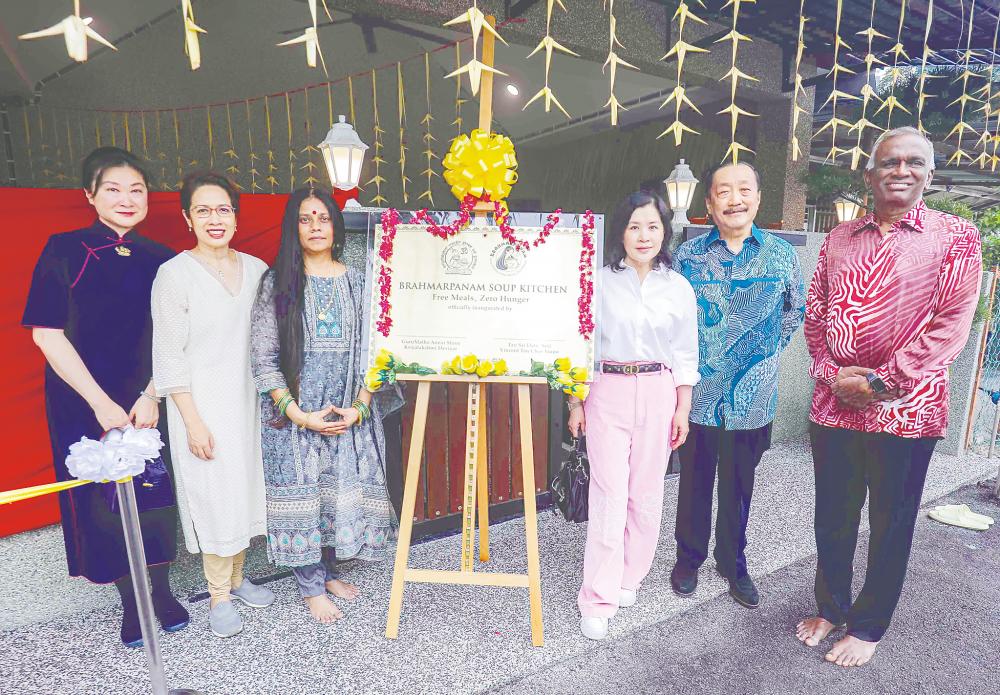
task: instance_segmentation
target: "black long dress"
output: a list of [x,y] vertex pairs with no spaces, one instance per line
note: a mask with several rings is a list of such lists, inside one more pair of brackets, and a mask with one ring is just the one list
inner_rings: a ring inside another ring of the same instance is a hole
[[[118,234],[98,220],[89,227],[51,236],[36,265],[22,323],[26,327],[62,328],[95,380],[114,402],[128,412],[151,377],[151,287],[159,266],[175,254],[169,248],[131,231],[119,239]],[[129,574],[121,517],[111,511],[100,484],[90,484],[59,493],[62,522],[70,576],[82,576],[96,583],[110,583]],[[72,479],[64,463],[70,446],[85,436],[97,440],[104,433],[89,405],[46,364],[45,381],[46,410],[56,476],[59,481]],[[176,557],[177,525],[176,505],[140,513],[147,564],[170,562]],[[163,456],[168,457],[169,446],[163,447]]]

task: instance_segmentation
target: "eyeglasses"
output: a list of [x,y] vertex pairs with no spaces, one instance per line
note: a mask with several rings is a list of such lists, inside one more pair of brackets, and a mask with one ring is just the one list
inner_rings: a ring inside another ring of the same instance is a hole
[[226,218],[231,217],[236,213],[235,208],[229,205],[221,205],[216,207],[202,206],[196,206],[190,210],[192,216],[199,219],[206,219],[210,217],[213,211],[217,213],[220,218]]

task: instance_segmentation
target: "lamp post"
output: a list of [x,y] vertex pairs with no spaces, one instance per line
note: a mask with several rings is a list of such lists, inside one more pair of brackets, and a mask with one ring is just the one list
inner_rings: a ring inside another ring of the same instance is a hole
[[[360,138],[351,124],[347,123],[344,115],[339,115],[338,122],[333,125],[324,139],[318,146],[323,156],[332,187],[342,190],[352,190],[358,188],[365,151],[369,148]],[[345,203],[345,207],[361,208],[357,200],[352,198]]]
[[690,223],[686,214],[692,203],[698,180],[692,173],[685,159],[681,158],[664,182],[666,187],[669,205],[673,213],[671,224],[673,235],[673,247],[683,241],[683,235],[684,227]]
[[834,206],[838,220],[838,224],[848,221],[856,219],[861,208],[857,202],[844,196],[839,196],[834,202]]

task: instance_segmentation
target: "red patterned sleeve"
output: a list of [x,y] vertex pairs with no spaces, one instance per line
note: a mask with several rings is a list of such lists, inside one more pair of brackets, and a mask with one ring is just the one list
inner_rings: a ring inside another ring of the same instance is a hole
[[827,342],[828,314],[828,294],[827,249],[831,235],[827,235],[820,249],[818,263],[807,293],[804,328],[804,333],[809,353],[812,359],[809,372],[811,377],[820,383],[831,384],[835,381],[840,368],[830,351]]
[[978,229],[970,222],[960,220],[962,227],[942,263],[934,300],[934,314],[922,333],[912,341],[895,352],[887,362],[876,369],[876,373],[890,389],[899,389],[905,393],[913,389],[929,373],[939,372],[955,360],[967,343],[980,292],[982,269],[981,239]]

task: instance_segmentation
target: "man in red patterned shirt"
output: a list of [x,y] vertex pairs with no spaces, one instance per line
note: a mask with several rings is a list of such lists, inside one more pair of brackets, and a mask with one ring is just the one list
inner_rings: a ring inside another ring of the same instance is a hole
[[[815,534],[818,554],[815,590],[819,614],[798,624],[797,637],[808,646],[817,646],[831,631],[846,626],[846,633],[825,656],[827,660],[846,667],[867,664],[889,624],[902,590],[922,491],[934,445],[945,433],[948,416],[948,367],[966,344],[980,291],[982,268],[980,234],[972,222],[927,208],[921,199],[934,171],[933,145],[915,128],[896,128],[877,138],[864,176],[874,198],[874,213],[836,226],[825,239],[807,297],[805,335],[812,360],[810,374],[816,381],[810,418],[816,489]],[[870,542],[865,585],[852,603],[852,570],[861,512],[867,494],[869,498]]]

